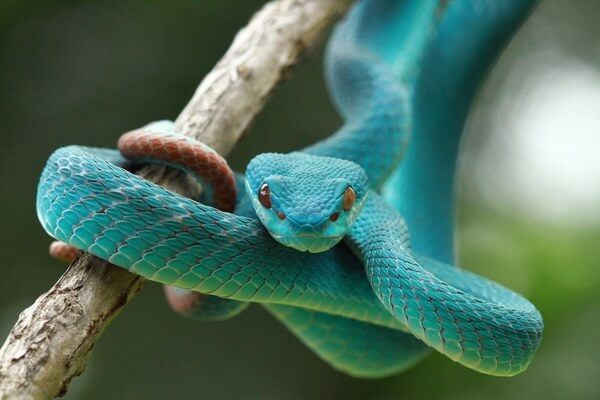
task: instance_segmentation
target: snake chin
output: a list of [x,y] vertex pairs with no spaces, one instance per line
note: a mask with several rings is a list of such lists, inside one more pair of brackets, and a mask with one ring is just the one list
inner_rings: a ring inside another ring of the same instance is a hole
[[337,237],[329,237],[301,235],[296,235],[290,236],[271,234],[275,240],[284,245],[303,252],[307,251],[311,253],[320,253],[328,250],[340,242],[343,236]]

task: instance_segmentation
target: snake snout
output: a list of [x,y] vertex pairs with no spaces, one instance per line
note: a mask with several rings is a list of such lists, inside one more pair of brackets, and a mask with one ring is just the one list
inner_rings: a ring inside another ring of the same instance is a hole
[[299,233],[313,233],[317,234],[324,229],[329,219],[328,217],[321,213],[314,213],[310,214],[303,212],[292,212],[287,215],[287,219],[293,230]]

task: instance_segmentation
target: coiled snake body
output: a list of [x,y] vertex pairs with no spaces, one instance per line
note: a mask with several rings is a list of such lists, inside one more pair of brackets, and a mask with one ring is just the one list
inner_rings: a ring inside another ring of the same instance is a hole
[[[57,150],[49,159],[39,184],[37,206],[39,220],[50,235],[149,279],[207,295],[195,312],[200,319],[215,319],[233,316],[251,302],[261,303],[325,361],[348,374],[366,377],[388,376],[413,364],[431,347],[469,368],[492,375],[515,375],[527,367],[539,345],[543,326],[540,314],[527,300],[499,285],[451,265],[451,189],[458,138],[475,86],[506,38],[531,7],[527,1],[498,3],[491,0],[424,1],[362,0],[336,29],[328,49],[327,76],[333,99],[347,123],[334,135],[304,150],[286,155],[268,153],[257,156],[249,165],[245,177],[237,176],[237,187],[246,189],[246,195],[238,195],[234,215],[180,196],[141,179],[121,167],[158,160],[132,153],[127,160],[118,151],[71,146]],[[143,128],[138,135],[153,138],[148,146],[179,141],[166,121]],[[225,181],[212,174],[213,197],[223,204],[231,203],[232,176]],[[410,132],[413,136],[406,160],[392,179],[388,179],[405,155]],[[444,132],[429,119],[446,123]],[[179,160],[195,156],[191,153],[180,155]],[[384,184],[387,201],[379,194]]]

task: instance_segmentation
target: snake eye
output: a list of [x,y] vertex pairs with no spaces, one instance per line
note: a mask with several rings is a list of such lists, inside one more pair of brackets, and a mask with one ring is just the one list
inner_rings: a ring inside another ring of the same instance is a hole
[[258,193],[258,197],[259,201],[263,207],[269,209],[272,207],[270,193],[270,189],[268,185],[269,184],[263,183],[260,188]]
[[354,190],[350,186],[345,189],[343,197],[343,201],[342,206],[343,210],[348,211],[352,208],[356,199],[356,194]]

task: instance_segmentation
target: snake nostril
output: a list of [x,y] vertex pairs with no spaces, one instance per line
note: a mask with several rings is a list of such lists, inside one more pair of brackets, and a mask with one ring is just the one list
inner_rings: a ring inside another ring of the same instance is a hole
[[281,220],[283,220],[287,217],[286,216],[282,211],[278,211],[277,213],[277,217]]
[[330,216],[330,220],[334,222],[338,219],[340,214],[338,213],[340,212],[336,212],[334,213]]

